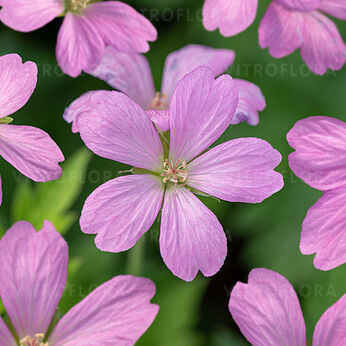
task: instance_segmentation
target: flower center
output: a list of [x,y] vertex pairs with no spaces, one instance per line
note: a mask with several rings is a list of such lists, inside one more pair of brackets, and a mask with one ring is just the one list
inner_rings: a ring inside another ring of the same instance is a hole
[[35,335],[33,338],[29,336],[27,336],[20,340],[20,346],[49,346],[49,343],[47,342],[45,343],[43,342],[44,338],[44,334],[40,333],[36,334]]
[[154,99],[152,100],[150,105],[150,109],[157,110],[166,110],[169,108],[169,104],[167,99],[167,95],[165,94],[161,94],[160,92],[156,92]]
[[82,10],[86,8],[88,4],[91,0],[67,0],[67,7],[69,11],[78,11]]
[[175,163],[171,162],[167,159],[166,159],[163,164],[163,171],[161,175],[164,178],[162,179],[163,183],[171,182],[175,184],[182,184],[186,182],[188,175],[188,171],[186,171],[186,166],[187,166],[186,162],[180,159]]

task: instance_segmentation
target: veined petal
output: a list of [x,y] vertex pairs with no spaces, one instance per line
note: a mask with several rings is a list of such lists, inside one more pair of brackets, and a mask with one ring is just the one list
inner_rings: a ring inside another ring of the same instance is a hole
[[282,6],[277,2],[273,0],[268,7],[260,23],[259,30],[259,43],[262,49],[268,48],[271,55],[276,58],[280,58],[290,54],[300,47],[303,42],[304,36],[304,31],[303,14],[299,12],[289,10]]
[[330,270],[346,262],[346,184],[344,186],[325,192],[322,198],[317,201],[314,206],[310,208],[303,222],[300,247],[302,253],[308,255],[316,253],[314,264],[316,268],[323,270]]
[[331,117],[321,116],[314,116],[298,121],[287,135],[287,139],[290,146],[297,150],[289,155],[289,164],[294,173],[308,184],[313,187],[320,190],[329,190],[345,184],[346,178],[346,123],[340,120]]
[[27,32],[35,30],[47,24],[64,11],[64,1],[62,0],[0,0],[0,6],[2,7],[0,11],[0,20],[6,25],[17,31]]
[[301,47],[301,56],[306,63],[313,72],[321,75],[325,73],[327,69],[338,70],[342,68],[346,60],[346,46],[334,22],[324,15],[316,11],[304,14],[304,41]]
[[10,54],[0,57],[0,116],[1,118],[12,114],[24,106],[32,94],[36,86],[37,80],[37,68],[35,63],[28,61],[22,64],[22,59],[16,54]]
[[67,275],[68,253],[67,244],[49,221],[45,221],[41,231],[37,233],[30,223],[20,220],[9,229],[0,241],[0,289],[2,302],[20,339],[26,336],[33,336],[38,333],[46,333],[64,289]]
[[17,346],[17,344],[15,340],[7,327],[3,321],[1,317],[0,318],[0,346]]
[[258,3],[258,0],[206,0],[203,9],[203,22],[204,26],[207,30],[212,31],[219,28],[222,35],[227,37],[236,35],[245,30],[252,24],[256,16]]
[[231,202],[237,202],[258,203],[280,190],[283,186],[283,179],[280,173],[273,170],[281,162],[281,155],[277,150],[273,149],[271,145],[263,140],[255,138],[240,138],[226,142],[215,147],[198,157],[189,164],[187,168],[189,173],[187,183],[188,185],[206,193]]
[[343,0],[322,0],[319,10],[320,10],[333,16],[342,20],[346,20],[346,2]]
[[227,252],[227,242],[225,234],[221,225],[215,215],[194,195],[184,187],[170,187],[166,191],[162,213],[160,237],[160,247],[161,255],[167,267],[171,270],[173,274],[186,281],[192,281],[200,270],[204,276],[211,276],[218,272],[224,262]]
[[81,112],[77,119],[77,126],[81,136],[86,146],[96,154],[105,158],[125,163],[140,168],[152,170],[157,168],[161,168],[163,160],[163,149],[157,132],[152,122],[145,112],[133,101],[129,97],[122,93],[113,91],[96,91],[89,97],[89,102],[86,106],[85,111]]
[[301,346],[306,346],[305,324],[297,296],[292,286],[284,276],[270,270],[259,268],[251,271],[248,280],[248,284],[238,282],[232,291],[229,303],[229,309],[235,321],[243,334],[252,345],[259,346],[274,346],[278,345]]
[[175,163],[178,159],[190,161],[206,149],[217,140],[230,124],[234,116],[238,101],[238,91],[232,79],[229,75],[223,75],[215,80],[213,71],[206,67],[199,67],[179,81],[173,95],[170,107],[170,159]]
[[98,234],[95,240],[97,247],[104,251],[118,252],[127,250],[136,244],[139,239],[151,226],[155,220],[161,207],[164,191],[162,184],[159,178],[146,174],[123,176],[109,181],[97,188],[87,199],[84,205],[80,221],[81,228],[84,233]]
[[58,163],[64,161],[64,156],[57,145],[46,132],[38,128],[27,126],[20,126],[8,124],[0,124],[0,155],[7,161],[23,174],[34,181],[43,182],[57,179],[61,176],[62,171]]
[[252,83],[245,80],[238,79],[234,79],[235,84],[238,90],[238,103],[234,118],[231,123],[235,125],[241,122],[246,122],[251,125],[258,125],[259,121],[258,111],[263,111],[266,106],[266,102],[264,97],[259,87]]
[[150,110],[145,112],[147,113],[147,114],[151,120],[157,127],[160,130],[164,132],[168,131],[169,130],[170,122],[169,114],[169,110],[164,110],[158,111],[154,110]]
[[153,79],[148,61],[143,55],[137,54],[130,54],[121,52],[108,45],[106,48],[100,64],[90,74],[105,81],[115,89],[124,93],[144,109],[149,109],[151,102],[155,96],[155,91]]
[[322,1],[323,0],[274,0],[276,1],[287,8],[287,9],[295,11],[308,12],[317,9],[320,5]]
[[97,288],[79,303],[70,310],[58,323],[48,340],[50,344],[58,346],[95,345],[112,345],[123,346],[134,345],[139,338],[149,327],[155,318],[158,311],[158,306],[150,303],[150,302],[156,291],[155,286],[150,279],[128,276],[115,277]]
[[162,81],[162,93],[167,96],[168,101],[170,101],[175,88],[179,80],[181,80],[184,76],[200,66],[205,66],[210,68],[213,72],[215,77],[225,72],[230,66],[233,63],[235,55],[234,51],[226,49],[216,49],[211,47],[193,44],[191,44],[169,54],[166,59],[165,64]]
[[338,345],[344,345],[346,342],[346,327],[345,329],[346,321],[346,294],[344,294],[339,300],[325,311],[318,322],[315,328],[313,339],[313,346]]

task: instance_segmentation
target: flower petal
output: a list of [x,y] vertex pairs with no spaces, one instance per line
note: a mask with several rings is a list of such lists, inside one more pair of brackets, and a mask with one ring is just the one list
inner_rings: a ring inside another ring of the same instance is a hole
[[47,24],[64,11],[64,1],[62,0],[0,0],[0,5],[2,8],[0,11],[0,20],[6,25],[17,31],[27,32],[35,30]]
[[227,242],[225,234],[221,225],[216,217],[198,198],[185,188],[177,186],[169,188],[166,191],[162,214],[160,237],[160,247],[161,255],[167,267],[171,270],[173,274],[186,281],[192,281],[200,270],[204,276],[211,276],[218,272],[222,266],[226,257],[227,251]]
[[161,169],[163,158],[163,151],[161,142],[154,126],[147,114],[133,101],[129,97],[122,93],[113,91],[96,91],[91,95],[84,111],[77,117],[77,126],[80,132],[82,139],[88,148],[96,154],[105,158],[125,163],[140,168],[152,170]]
[[346,20],[346,2],[343,0],[322,0],[322,1],[321,5],[319,9],[322,11],[342,20]]
[[148,61],[143,55],[123,53],[111,47],[106,47],[101,63],[90,74],[107,82],[112,87],[124,93],[144,109],[149,109],[151,102],[155,96],[155,91],[153,79]]
[[298,121],[287,135],[287,139],[290,146],[297,150],[289,155],[289,164],[294,173],[312,187],[323,191],[335,188],[344,184],[346,180],[346,123],[340,120],[331,117],[321,116],[314,116]]
[[217,49],[210,47],[195,44],[191,44],[169,54],[166,59],[165,64],[162,81],[162,93],[167,96],[168,101],[170,101],[175,88],[179,80],[181,80],[184,76],[200,66],[205,66],[210,68],[213,72],[215,77],[225,72],[230,66],[233,63],[235,55],[234,51],[226,49]]
[[270,270],[259,268],[251,271],[249,277],[248,284],[238,282],[232,291],[229,303],[229,309],[235,321],[243,334],[252,345],[258,346],[279,345],[302,346],[306,345],[305,325],[299,302],[296,294],[292,286],[284,276]]
[[16,54],[9,54],[0,57],[0,117],[4,117],[12,114],[24,106],[34,91],[37,81],[37,68],[35,63],[28,61],[23,64],[21,58]]
[[300,248],[303,254],[308,255],[316,253],[314,264],[316,268],[323,270],[330,270],[346,262],[346,202],[346,183],[343,187],[328,191],[324,193],[323,197],[318,200],[314,206],[310,208],[303,223],[302,230]]
[[279,190],[283,187],[283,179],[280,173],[273,170],[281,162],[281,155],[277,150],[273,149],[271,145],[263,140],[255,138],[240,138],[226,142],[215,147],[198,157],[189,164],[187,170],[189,171],[187,184],[196,189],[225,200],[235,202],[259,203]]
[[112,279],[98,287],[79,303],[70,310],[58,323],[54,329],[48,341],[53,345],[65,346],[88,345],[112,345],[123,346],[134,345],[139,338],[149,327],[155,318],[158,311],[158,306],[150,303],[150,302],[156,291],[155,286],[150,279],[130,276],[127,276],[119,276]]
[[37,333],[46,333],[64,289],[67,275],[68,253],[67,244],[49,221],[45,221],[41,231],[37,233],[30,223],[20,220],[9,229],[0,241],[0,291],[3,304],[20,339],[28,335],[33,336]]
[[304,26],[302,13],[288,10],[275,1],[273,1],[268,7],[260,23],[259,30],[259,43],[262,49],[268,48],[271,55],[276,58],[280,58],[290,54],[300,47],[303,42]]
[[7,327],[3,321],[1,317],[0,318],[0,346],[17,346],[17,344],[15,340]]
[[315,328],[313,339],[313,346],[336,345],[346,345],[346,327],[345,329],[346,321],[346,294],[344,294],[339,300],[325,311],[318,322]]
[[257,11],[258,0],[244,0],[240,1],[236,0],[206,0],[203,9],[203,22],[204,26],[207,30],[212,31],[219,28],[222,35],[227,37],[236,35],[245,30],[252,24],[255,19]]
[[57,179],[61,176],[62,171],[58,163],[64,161],[64,156],[56,144],[47,133],[37,128],[29,126],[21,126],[6,124],[0,124],[0,155],[24,175],[33,180],[39,182],[43,182]]
[[266,102],[264,97],[259,87],[252,83],[245,80],[234,79],[235,84],[238,90],[238,99],[239,97],[237,108],[232,123],[235,125],[245,121],[252,125],[258,125],[259,121],[258,111],[263,111],[266,106]]
[[331,70],[338,70],[342,68],[346,60],[346,47],[335,24],[327,17],[317,11],[315,11],[304,15],[304,41],[301,47],[301,55],[303,59],[312,71],[317,74],[323,75],[329,67]]
[[125,251],[134,246],[141,236],[151,227],[157,216],[161,207],[164,191],[160,179],[148,174],[123,176],[109,181],[97,188],[87,199],[84,205],[80,221],[81,228],[84,233],[94,234],[98,233],[95,241],[98,248],[104,251],[118,252]]
[[234,116],[238,101],[238,91],[232,79],[229,75],[224,75],[215,80],[213,71],[206,67],[199,67],[179,81],[173,95],[170,110],[170,159],[176,161],[179,159],[189,161],[194,158],[206,149],[217,140],[230,124]]
[[160,131],[165,132],[169,130],[170,122],[169,114],[169,110],[164,110],[158,111],[154,110],[153,110],[146,111],[147,114],[151,120],[156,126]]
[[305,12],[308,12],[317,9],[320,5],[322,1],[323,0],[274,0],[276,1],[290,10]]

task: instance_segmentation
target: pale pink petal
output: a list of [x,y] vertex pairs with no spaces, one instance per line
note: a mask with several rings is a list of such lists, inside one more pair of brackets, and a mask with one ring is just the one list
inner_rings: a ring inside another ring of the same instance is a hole
[[192,281],[200,270],[204,276],[211,276],[218,272],[224,262],[227,252],[227,242],[225,234],[221,225],[215,215],[194,195],[184,187],[177,186],[166,189],[166,191],[162,213],[160,236],[160,249],[161,255],[167,267],[171,270],[173,274],[186,281]]
[[314,116],[298,121],[287,135],[287,139],[290,146],[297,150],[289,155],[289,164],[294,173],[308,184],[313,187],[320,190],[329,190],[345,184],[346,178],[346,123],[340,120],[331,117],[321,116]]
[[143,333],[147,330],[154,320],[158,312],[159,306],[149,303],[156,291],[155,286],[151,280],[144,278],[129,276],[118,276],[101,285],[68,312],[58,323],[54,329],[49,339],[49,343],[55,346],[73,346],[92,345],[127,346],[134,345]]
[[344,20],[346,20],[346,1],[342,0],[322,0],[322,2],[319,9],[322,11],[327,13],[337,18]]
[[0,117],[4,117],[12,114],[24,106],[32,94],[35,88],[37,80],[37,68],[35,63],[29,61],[22,64],[22,59],[16,54],[9,54],[0,57]]
[[238,101],[238,92],[230,75],[223,75],[215,80],[213,71],[206,67],[200,67],[188,74],[178,83],[172,98],[170,109],[170,159],[175,162],[179,159],[189,161],[194,158],[206,149],[217,140],[230,124],[234,116]]
[[259,87],[252,83],[245,80],[234,79],[235,84],[238,90],[238,103],[235,115],[232,121],[232,124],[238,124],[245,121],[251,125],[256,125],[259,123],[259,119],[258,112],[264,110],[266,106],[266,102],[264,97]]
[[118,252],[125,251],[134,246],[141,236],[151,227],[157,216],[161,207],[164,191],[160,178],[145,174],[118,177],[103,184],[94,191],[87,199],[84,205],[80,220],[81,230],[85,233],[98,234],[95,240],[97,247],[104,251]]
[[212,31],[219,28],[222,35],[227,37],[236,35],[245,30],[252,24],[255,19],[257,11],[258,0],[205,0],[203,11],[203,22],[204,26],[207,30]]
[[154,110],[150,110],[146,112],[149,117],[154,123],[158,129],[164,132],[169,130],[170,122],[169,115],[169,111],[167,110],[158,111]]
[[20,220],[9,229],[0,241],[0,289],[2,302],[20,339],[28,335],[33,336],[38,333],[46,333],[64,289],[67,275],[68,253],[67,244],[49,221],[45,221],[41,231],[37,233],[30,223]]
[[346,47],[334,22],[322,14],[316,11],[310,13],[304,14],[304,41],[301,47],[301,56],[306,63],[313,72],[321,75],[325,73],[327,69],[338,70],[342,68],[346,60]]
[[151,102],[155,96],[155,91],[153,79],[148,61],[143,55],[123,53],[117,50],[112,47],[108,46],[105,50],[101,63],[90,73],[94,76],[105,81],[115,89],[121,91],[127,95],[144,109],[149,109]]
[[17,31],[27,32],[35,30],[47,24],[64,11],[64,1],[62,0],[1,0],[0,5],[2,8],[0,11],[0,20],[6,25]]
[[17,346],[17,344],[11,333],[3,321],[1,317],[0,318],[0,346]]
[[276,1],[287,8],[288,9],[297,11],[308,12],[317,9],[320,5],[322,1],[323,0],[274,0]]
[[168,101],[170,101],[177,83],[187,74],[200,66],[205,66],[210,68],[213,72],[215,77],[225,72],[230,66],[233,63],[235,55],[234,51],[226,49],[216,49],[211,47],[193,44],[191,44],[169,54],[166,59],[165,64],[162,81],[162,93],[167,96]]
[[57,145],[46,132],[38,128],[27,126],[20,126],[8,124],[0,124],[0,155],[24,175],[35,181],[42,182],[58,179],[61,175],[62,171],[58,163],[64,161],[64,156]]
[[275,346],[279,345],[300,346],[306,346],[305,324],[297,296],[292,286],[284,276],[270,270],[259,268],[251,271],[249,275],[248,284],[237,282],[231,293],[229,304],[229,309],[235,321],[243,334],[250,343],[255,346]]
[[188,177],[187,184],[196,189],[206,193],[231,202],[237,202],[258,203],[280,190],[283,186],[283,179],[280,173],[273,170],[281,162],[281,155],[277,150],[273,149],[271,145],[263,140],[255,138],[240,138],[226,142],[215,147],[198,157],[189,164],[187,168],[189,172]]
[[275,1],[272,1],[260,23],[259,30],[259,43],[262,49],[268,48],[271,55],[276,58],[280,58],[290,54],[300,47],[303,42],[304,26],[302,13],[288,10]]
[[319,269],[326,270],[332,269],[346,262],[346,183],[344,186],[336,189],[325,192],[322,198],[317,201],[314,206],[310,208],[303,223],[302,230],[300,248],[302,253],[308,255],[316,253],[314,260],[314,266]]
[[316,325],[313,337],[313,346],[340,345],[346,345],[346,295],[345,293],[339,300],[325,311]]
[[90,96],[89,101],[84,112],[80,113],[77,119],[77,126],[84,142],[90,150],[96,154],[105,158],[125,163],[140,168],[152,170],[161,169],[163,160],[163,151],[161,142],[154,126],[147,114],[133,101],[129,97],[122,93],[114,91],[96,91]]

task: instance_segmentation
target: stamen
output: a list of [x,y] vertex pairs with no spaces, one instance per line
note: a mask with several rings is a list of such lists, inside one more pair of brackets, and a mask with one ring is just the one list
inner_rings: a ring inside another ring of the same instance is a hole
[[175,164],[166,159],[163,164],[163,171],[161,175],[164,178],[162,179],[163,183],[171,182],[175,184],[175,185],[180,183],[181,184],[186,182],[188,176],[188,172],[185,170],[187,166],[186,162],[180,160],[179,158]]
[[160,92],[156,92],[154,99],[152,100],[149,108],[155,110],[166,110],[169,108],[169,104],[167,100],[167,95],[165,94],[161,94]]
[[20,342],[20,346],[49,346],[49,343],[47,342],[45,343],[43,342],[44,338],[44,334],[42,333],[37,333],[33,338],[29,336],[27,336],[21,339]]
[[75,11],[81,10],[86,8],[90,0],[69,0],[69,6],[70,10]]

